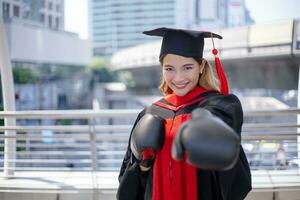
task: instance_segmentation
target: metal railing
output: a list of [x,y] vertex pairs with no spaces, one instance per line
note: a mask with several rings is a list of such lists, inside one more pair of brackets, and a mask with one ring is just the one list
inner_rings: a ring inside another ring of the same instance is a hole
[[[86,176],[85,180],[93,179],[93,184],[92,189],[96,191],[96,196],[99,188],[99,172],[112,173],[116,174],[111,178],[115,179],[127,147],[130,130],[139,110],[101,110],[97,111],[89,110],[62,110],[58,111],[4,111],[0,112],[0,118],[5,119],[16,119],[16,126],[0,126],[0,132],[4,132],[0,136],[0,166],[1,170],[12,170],[16,174],[7,174],[3,173],[0,176],[19,178],[17,177],[40,176],[45,176],[45,173],[61,176],[63,172],[67,173],[72,172],[83,172],[92,173],[92,176]],[[294,108],[284,110],[273,110],[245,111],[244,116],[244,123],[242,133],[242,144],[246,153],[253,173],[255,187],[264,191],[269,190],[273,191],[278,189],[282,181],[277,186],[275,181],[277,177],[284,181],[284,185],[294,189],[295,183],[291,177],[299,176],[299,133],[298,129],[300,125],[297,121],[297,117],[300,113],[300,109]],[[4,151],[5,140],[12,140],[16,142],[16,151]],[[4,154],[14,154],[16,159],[6,159]],[[12,131],[16,134],[5,135],[4,131]],[[14,164],[14,167],[6,168],[11,165],[5,165],[5,162]],[[271,188],[265,187],[268,182]],[[20,174],[25,171],[27,175]],[[300,181],[296,182],[300,186]],[[75,173],[74,176],[80,176]],[[44,189],[41,191],[48,191]],[[275,171],[279,172],[274,174]]]
[[[84,110],[75,110],[71,111],[24,111],[0,112],[0,118],[16,118],[18,126],[4,126],[0,127],[0,131],[16,131],[16,135],[0,135],[0,148],[3,148],[0,152],[1,163],[12,162],[16,164],[11,170],[78,170],[82,171],[89,170],[117,170],[122,160],[131,127],[130,123],[124,124],[124,118],[128,120],[133,122],[138,112],[137,110],[104,110],[100,111]],[[16,140],[16,152],[4,152],[4,140]],[[9,160],[5,159],[4,154],[15,154],[17,159]],[[119,119],[123,124],[115,124]],[[74,125],[59,125],[62,123],[72,124]],[[51,125],[43,125],[44,121]],[[34,123],[36,125],[25,125]],[[0,168],[4,169],[4,164]]]
[[[89,110],[61,110],[59,111],[12,111],[0,112],[0,118],[16,118],[18,126],[4,126],[0,127],[0,131],[15,131],[16,135],[0,135],[0,159],[2,164],[0,168],[4,169],[4,162],[15,163],[15,166],[9,170],[42,170],[46,171],[51,170],[76,170],[83,171],[87,170],[108,171],[114,171],[118,170],[126,149],[130,130],[139,110],[101,110],[97,111]],[[296,167],[299,157],[298,138],[299,134],[297,130],[300,126],[297,122],[297,116],[300,112],[300,110],[295,108],[285,110],[246,111],[242,137],[244,147],[250,163],[256,162],[256,167],[250,166],[254,169],[266,169],[262,166],[257,165],[264,154],[271,155],[272,162],[281,162],[278,157],[286,160],[287,165],[292,163]],[[16,152],[4,152],[4,140],[16,140]],[[8,160],[3,156],[6,154],[15,154],[17,158]],[[279,167],[270,163],[269,169]],[[44,119],[47,125],[44,125]]]

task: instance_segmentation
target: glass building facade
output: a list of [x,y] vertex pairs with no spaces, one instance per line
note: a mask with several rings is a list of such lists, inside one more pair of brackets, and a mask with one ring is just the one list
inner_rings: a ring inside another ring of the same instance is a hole
[[125,0],[89,0],[90,16],[90,27],[91,37],[93,41],[93,51],[95,56],[110,56],[115,52],[121,49],[137,45],[150,40],[159,39],[156,37],[143,36],[142,31],[160,27],[169,27],[194,29],[215,30],[227,27],[241,26],[247,23],[247,12],[244,0]]
[[26,23],[32,24],[45,27],[51,29],[60,30],[64,30],[64,0],[0,0],[1,4],[1,12],[3,16],[4,20],[9,21],[13,19],[22,21]]
[[171,27],[175,27],[175,0],[130,0],[126,1],[122,0],[91,0],[92,18],[91,17],[92,34],[94,49],[94,55],[101,56],[109,56],[118,50],[145,42],[152,39],[143,35],[142,31],[164,26]]

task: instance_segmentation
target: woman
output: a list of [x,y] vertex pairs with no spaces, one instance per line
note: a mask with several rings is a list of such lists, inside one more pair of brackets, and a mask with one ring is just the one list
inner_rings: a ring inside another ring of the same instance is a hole
[[[243,114],[241,105],[237,97],[228,93],[228,87],[225,74],[217,57],[215,59],[219,82],[218,86],[211,67],[203,57],[204,37],[216,37],[221,39],[222,37],[214,33],[165,28],[160,28],[144,32],[144,34],[163,37],[160,55],[160,60],[162,71],[162,81],[160,88],[166,97],[146,108],[139,114],[132,130],[128,148],[120,172],[119,178],[120,184],[116,198],[130,200],[140,199],[151,200],[236,200],[244,199],[251,188],[251,176],[248,162],[240,143],[241,128],[243,120]],[[215,48],[212,53],[218,54]]]

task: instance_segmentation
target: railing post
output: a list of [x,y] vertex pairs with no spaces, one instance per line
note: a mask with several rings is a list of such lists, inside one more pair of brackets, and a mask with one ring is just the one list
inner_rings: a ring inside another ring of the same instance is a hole
[[95,129],[95,117],[94,119],[93,117],[89,119],[89,135],[90,141],[91,155],[92,175],[93,193],[93,200],[98,200],[98,187],[97,172],[98,166],[97,149],[97,145]]
[[97,148],[96,143],[95,126],[95,120],[96,119],[92,118],[90,119],[89,120],[89,134],[90,142],[91,154],[91,158],[92,164],[91,162],[92,168],[93,171],[97,171]]
[[[1,78],[3,97],[3,106],[5,111],[15,111],[15,98],[14,85],[12,73],[12,69],[9,52],[8,48],[8,44],[6,36],[6,33],[2,17],[0,17],[0,60]],[[12,162],[12,160],[15,160],[16,154],[16,138],[6,138],[4,143],[4,177],[10,177],[14,175],[15,162]],[[16,122],[15,118],[4,118],[5,126],[15,126]],[[15,136],[17,132],[13,131],[9,131],[5,130],[5,136]]]
[[[299,70],[298,75],[298,86],[297,107],[300,108],[300,63],[298,69]],[[298,136],[297,139],[297,156],[299,162],[300,150],[300,136]],[[297,114],[297,125],[299,125],[300,123],[300,114]],[[297,133],[299,133],[300,132],[300,128],[297,128]],[[298,169],[300,172],[300,167],[298,164]]]
[[[292,56],[294,56],[295,52],[297,49],[297,39],[298,37],[297,32],[299,24],[299,21],[297,20],[293,20],[293,26],[292,43]],[[300,108],[300,65],[299,63],[298,72],[298,86],[297,103],[297,107]],[[300,163],[299,157],[300,155],[300,136],[298,136],[297,139],[297,153],[298,163]],[[300,123],[300,114],[297,114],[297,125],[299,125]],[[297,133],[299,133],[300,129],[300,128],[297,128]],[[300,171],[300,167],[298,164],[298,171]]]

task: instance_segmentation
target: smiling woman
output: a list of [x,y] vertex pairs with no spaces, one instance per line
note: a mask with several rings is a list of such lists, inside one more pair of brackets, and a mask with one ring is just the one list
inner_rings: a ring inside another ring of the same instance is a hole
[[88,0],[65,0],[65,30],[68,31],[78,33],[80,38],[82,39],[86,39],[89,37],[88,32]]
[[142,111],[138,116],[132,130],[127,151],[122,164],[119,177],[120,183],[117,196],[118,200],[135,200],[139,199],[150,200],[180,200],[184,199],[195,200],[221,200],[244,199],[251,189],[251,177],[249,165],[240,142],[243,119],[243,112],[240,102],[236,96],[228,93],[227,79],[217,55],[217,50],[213,49],[219,82],[217,86],[211,67],[203,57],[204,38],[222,37],[214,33],[179,29],[159,28],[149,31],[145,31],[144,34],[163,37],[160,55],[161,68],[163,76],[160,88],[165,96]]

